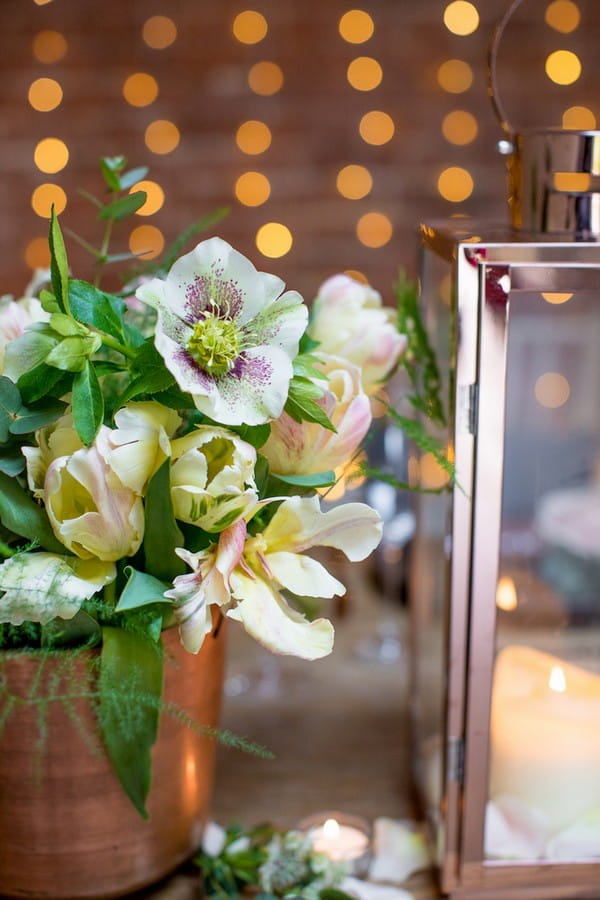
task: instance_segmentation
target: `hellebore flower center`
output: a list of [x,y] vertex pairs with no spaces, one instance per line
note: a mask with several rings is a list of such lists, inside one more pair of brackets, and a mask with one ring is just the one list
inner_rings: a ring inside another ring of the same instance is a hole
[[188,352],[199,365],[213,376],[217,376],[225,374],[231,370],[242,349],[242,344],[237,326],[231,319],[222,318],[207,310],[201,319],[195,323],[192,334],[187,345]]

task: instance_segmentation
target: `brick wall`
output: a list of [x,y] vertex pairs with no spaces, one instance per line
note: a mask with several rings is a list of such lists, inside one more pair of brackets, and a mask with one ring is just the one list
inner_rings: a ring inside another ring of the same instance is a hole
[[[464,36],[451,33],[442,22],[447,0],[367,0],[356,5],[371,15],[375,32],[365,43],[351,44],[340,36],[337,23],[353,4],[336,0],[191,0],[3,0],[0,63],[0,149],[3,214],[0,220],[3,292],[20,292],[39,253],[29,242],[46,234],[46,222],[30,208],[31,192],[44,181],[61,185],[68,198],[61,222],[93,241],[101,233],[92,208],[76,189],[101,190],[96,168],[99,155],[125,153],[132,163],[150,166],[149,178],[159,183],[166,194],[163,209],[143,220],[159,227],[168,242],[196,216],[226,204],[233,210],[218,231],[265,270],[274,271],[309,298],[321,280],[340,269],[358,270],[387,295],[399,265],[414,273],[416,254],[415,226],[422,219],[464,213],[504,220],[504,166],[494,147],[500,132],[485,93],[485,51],[492,25],[505,7],[505,0],[473,0],[481,18],[478,29]],[[549,2],[526,0],[507,33],[500,59],[500,76],[507,105],[517,122],[533,125],[558,125],[567,106],[585,105],[600,119],[594,67],[600,18],[596,0],[578,0],[582,23],[571,33],[561,33],[543,21]],[[557,87],[544,74],[544,57],[557,48],[573,49],[583,61],[583,75],[574,85]],[[257,230],[266,222],[284,223],[293,236],[292,250],[277,259],[266,259],[254,244]],[[250,169],[268,177],[272,193],[264,204],[248,208],[234,198],[236,178]],[[37,143],[48,136],[62,139],[69,149],[69,163],[58,173],[40,173],[33,160]],[[250,118],[267,123],[273,136],[269,148],[257,155],[246,155],[236,145],[237,126]],[[473,193],[463,202],[446,201],[437,190],[439,173],[452,166],[467,169],[473,178]],[[372,175],[372,190],[362,199],[345,199],[336,188],[337,173],[348,164],[363,165]],[[135,71],[152,75],[160,88],[157,98],[146,107],[129,106],[122,97],[123,81]],[[384,74],[380,86],[368,91],[354,89],[347,80],[346,67],[358,55],[377,59]],[[258,95],[248,85],[248,73],[254,62],[274,61],[284,74],[283,88],[269,97]],[[440,128],[445,115],[457,109],[472,113],[477,123],[477,137],[462,146],[447,141]],[[379,146],[366,143],[357,130],[362,116],[373,109],[387,112],[396,128],[392,138]],[[366,247],[356,236],[357,221],[369,211],[385,215],[391,224],[392,237],[379,247]],[[237,41],[231,28],[237,14],[248,7],[261,12],[268,24],[267,36],[255,44]],[[463,59],[473,70],[473,84],[461,94],[445,91],[438,81],[439,66],[448,59]],[[53,78],[63,87],[63,101],[51,111],[35,111],[28,101],[29,86],[40,77]],[[143,141],[149,123],[163,118],[176,124],[181,140],[172,152],[156,154]],[[152,49],[141,39],[144,22],[153,15],[167,15],[177,27],[177,38],[165,49]],[[67,44],[64,56],[48,63],[35,58],[40,32],[57,31]],[[86,256],[70,242],[70,258],[79,275],[90,274]],[[133,224],[126,223],[115,236],[114,251],[126,249]]]

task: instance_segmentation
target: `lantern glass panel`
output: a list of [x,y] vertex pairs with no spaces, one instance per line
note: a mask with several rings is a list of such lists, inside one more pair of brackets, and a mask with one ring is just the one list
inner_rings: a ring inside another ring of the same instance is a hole
[[513,862],[517,860],[570,861],[600,858],[600,530],[600,294],[589,291],[558,294],[516,290],[510,294],[507,339],[504,457],[499,565],[496,594],[497,626],[490,726],[490,775],[485,834],[486,858]]

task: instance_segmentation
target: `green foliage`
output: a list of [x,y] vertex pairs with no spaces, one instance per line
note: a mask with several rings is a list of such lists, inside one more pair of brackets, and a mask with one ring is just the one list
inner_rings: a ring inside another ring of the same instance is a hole
[[121,341],[125,341],[125,336],[123,315],[127,305],[119,298],[109,294],[84,281],[72,278],[69,283],[70,301],[72,314],[80,322],[93,327]]
[[13,625],[9,623],[0,623],[0,651],[29,649],[41,646],[41,626],[39,623],[25,622],[20,625]]
[[52,206],[50,223],[49,240],[51,255],[51,281],[56,303],[62,312],[68,312],[69,308],[68,287],[68,263],[63,236],[53,206]]
[[172,582],[175,577],[186,572],[186,565],[175,553],[175,548],[183,546],[183,536],[174,517],[170,488],[170,458],[167,458],[155,473],[149,483],[145,500],[145,526],[143,543],[144,559],[144,571],[162,581]]
[[6,529],[16,535],[31,540],[37,540],[42,547],[48,551],[68,556],[68,551],[55,537],[50,526],[46,513],[21,486],[18,481],[4,473],[0,471],[0,520]]
[[285,406],[285,412],[298,423],[305,421],[314,422],[331,431],[336,432],[336,429],[320,405],[315,401],[323,396],[323,389],[306,377],[294,375],[290,383],[288,397]]
[[75,375],[73,382],[72,399],[73,420],[75,428],[83,444],[87,446],[91,445],[102,423],[104,414],[104,397],[93,364],[87,361],[83,370]]
[[[155,348],[152,338],[145,341],[136,351],[131,363],[131,369],[132,380],[121,397],[119,403],[123,404],[140,395],[151,395],[165,391],[175,385],[175,379],[165,365],[162,357]],[[184,395],[188,398],[189,403],[189,395]]]
[[143,191],[138,191],[120,198],[102,207],[98,215],[99,219],[119,221],[135,213],[146,202],[147,194]]
[[293,486],[314,489],[322,487],[330,487],[336,483],[336,476],[334,471],[329,470],[327,471],[305,475],[284,475],[271,473],[271,478],[276,480]]
[[116,607],[116,612],[121,612],[136,609],[156,603],[166,603],[171,604],[172,601],[164,597],[164,593],[169,589],[171,585],[157,579],[145,572],[140,572],[129,566],[125,566],[124,573],[128,580],[121,594]]
[[37,429],[56,421],[65,410],[66,404],[60,401],[50,398],[29,407],[23,405],[18,387],[9,379],[4,376],[0,376],[0,443],[6,443],[11,435],[24,435],[32,432]]

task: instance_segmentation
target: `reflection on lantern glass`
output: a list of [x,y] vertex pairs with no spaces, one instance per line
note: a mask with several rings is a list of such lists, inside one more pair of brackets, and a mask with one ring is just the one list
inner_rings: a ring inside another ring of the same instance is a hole
[[358,270],[351,269],[347,269],[342,273],[350,278],[360,283],[367,284],[369,283],[367,278],[365,274]]
[[236,39],[242,43],[247,44],[254,44],[259,42],[266,36],[268,29],[267,19],[260,13],[253,10],[246,10],[239,13],[235,18],[233,24],[233,33]]
[[31,201],[32,208],[37,215],[46,219],[50,217],[51,213],[51,207],[54,205],[56,215],[60,215],[64,211],[67,201],[66,193],[59,185],[52,183],[44,183],[35,188],[32,194]]
[[280,66],[275,63],[268,61],[262,61],[254,64],[251,68],[248,75],[248,83],[251,90],[258,95],[267,96],[275,94],[282,88],[284,79]]
[[129,247],[131,252],[144,259],[150,259],[154,258],[160,254],[164,247],[165,242],[162,233],[157,227],[150,225],[140,225],[131,232],[129,239]]
[[365,166],[351,164],[346,166],[339,171],[337,176],[336,183],[337,189],[341,195],[348,199],[360,199],[364,197],[371,191],[373,182],[371,174]]
[[574,295],[571,293],[545,292],[540,295],[548,303],[556,305],[564,303],[571,299]]
[[551,672],[549,677],[548,684],[551,690],[558,693],[564,693],[567,689],[567,685],[564,670],[561,666],[555,666],[557,665],[551,667]]
[[40,171],[47,173],[55,173],[63,169],[67,164],[69,157],[69,152],[67,146],[62,140],[55,138],[46,138],[39,142],[36,147],[34,153],[34,160],[35,164]]
[[347,77],[351,86],[357,90],[364,91],[369,91],[378,87],[382,80],[383,76],[382,67],[378,61],[370,57],[362,56],[364,57],[358,57],[351,61],[347,70]]
[[476,118],[469,112],[464,110],[454,110],[447,114],[442,123],[442,133],[448,142],[457,145],[465,145],[470,143],[477,137],[478,131],[478,126]]
[[30,86],[28,93],[28,101],[33,108],[38,111],[49,111],[54,109],[61,103],[63,96],[63,92],[59,83],[53,79],[47,78],[37,78]]
[[240,125],[236,134],[236,142],[239,149],[246,154],[255,155],[262,153],[268,149],[271,143],[272,138],[270,128],[264,123],[257,120],[248,120]]
[[575,30],[578,26],[580,22],[580,12],[576,4],[570,0],[555,0],[548,5],[545,14],[545,20],[548,25],[557,31],[564,33],[569,33]]
[[425,453],[421,458],[419,466],[420,483],[423,488],[432,489],[442,488],[448,481],[448,474],[439,463],[432,453]]
[[51,30],[44,30],[35,35],[32,48],[34,57],[40,62],[45,63],[53,63],[59,61],[66,55],[68,47],[67,42],[63,34],[57,31]]
[[143,26],[142,33],[142,37],[147,46],[153,49],[163,49],[169,46],[176,40],[177,34],[177,28],[173,20],[166,16],[162,15],[156,15],[147,19]]
[[454,0],[454,2],[449,3],[444,12],[443,20],[446,27],[449,31],[455,34],[464,36],[472,33],[476,30],[479,24],[479,15],[475,6],[466,0]]
[[345,13],[341,18],[339,24],[339,32],[342,38],[350,43],[357,44],[362,43],[370,39],[374,32],[374,23],[372,18],[367,12],[357,9],[353,9]]
[[259,251],[265,256],[271,258],[279,258],[287,254],[291,249],[293,242],[292,234],[286,226],[280,223],[274,222],[269,222],[260,227],[256,235],[256,245]]
[[592,110],[583,106],[572,106],[565,110],[562,117],[562,127],[567,130],[571,129],[576,130],[594,130],[596,127],[596,117]]
[[442,197],[451,202],[461,202],[470,197],[473,191],[474,187],[473,179],[470,173],[466,169],[459,167],[449,167],[442,172],[438,179],[438,190]]
[[390,115],[382,111],[377,110],[373,110],[363,115],[360,121],[359,128],[359,132],[364,141],[372,145],[382,145],[390,141],[394,134],[395,130],[395,125]]
[[582,69],[581,63],[577,55],[571,51],[567,50],[556,50],[547,57],[545,65],[545,70],[549,79],[558,84],[567,85],[574,83],[580,77]]
[[158,95],[158,83],[154,77],[146,73],[137,72],[131,75],[125,80],[122,90],[126,102],[133,106],[140,107],[146,106],[154,102]]
[[164,192],[161,186],[156,182],[149,180],[143,180],[132,186],[129,192],[130,194],[143,190],[146,194],[146,200],[142,206],[135,213],[141,216],[149,216],[161,209],[164,203]]
[[40,6],[45,5],[53,1],[51,0],[34,0],[34,2],[35,4]]
[[512,611],[518,607],[518,599],[515,584],[512,578],[508,576],[502,576],[498,582],[496,593],[496,606],[505,611]]
[[535,396],[539,404],[544,407],[554,409],[563,406],[568,400],[570,393],[570,386],[568,381],[562,374],[553,372],[547,372],[540,376],[536,381],[534,389]]
[[148,149],[157,154],[167,154],[171,152],[178,146],[180,139],[180,134],[176,125],[172,122],[168,120],[156,120],[148,125],[145,132],[145,142]]
[[378,248],[383,246],[389,242],[392,236],[393,232],[391,221],[385,214],[377,212],[371,212],[365,214],[357,221],[356,232],[359,241],[364,245],[370,248]]
[[469,64],[462,60],[458,59],[451,59],[444,62],[439,68],[437,74],[438,82],[442,89],[450,93],[462,93],[468,90],[471,86],[473,82],[473,72]]
[[47,237],[38,237],[31,240],[27,245],[24,252],[24,259],[28,267],[32,269],[49,267],[50,263],[50,251]]
[[271,190],[270,183],[267,177],[263,173],[252,171],[244,173],[238,177],[234,189],[235,195],[239,202],[247,206],[258,206],[264,203],[269,198]]

